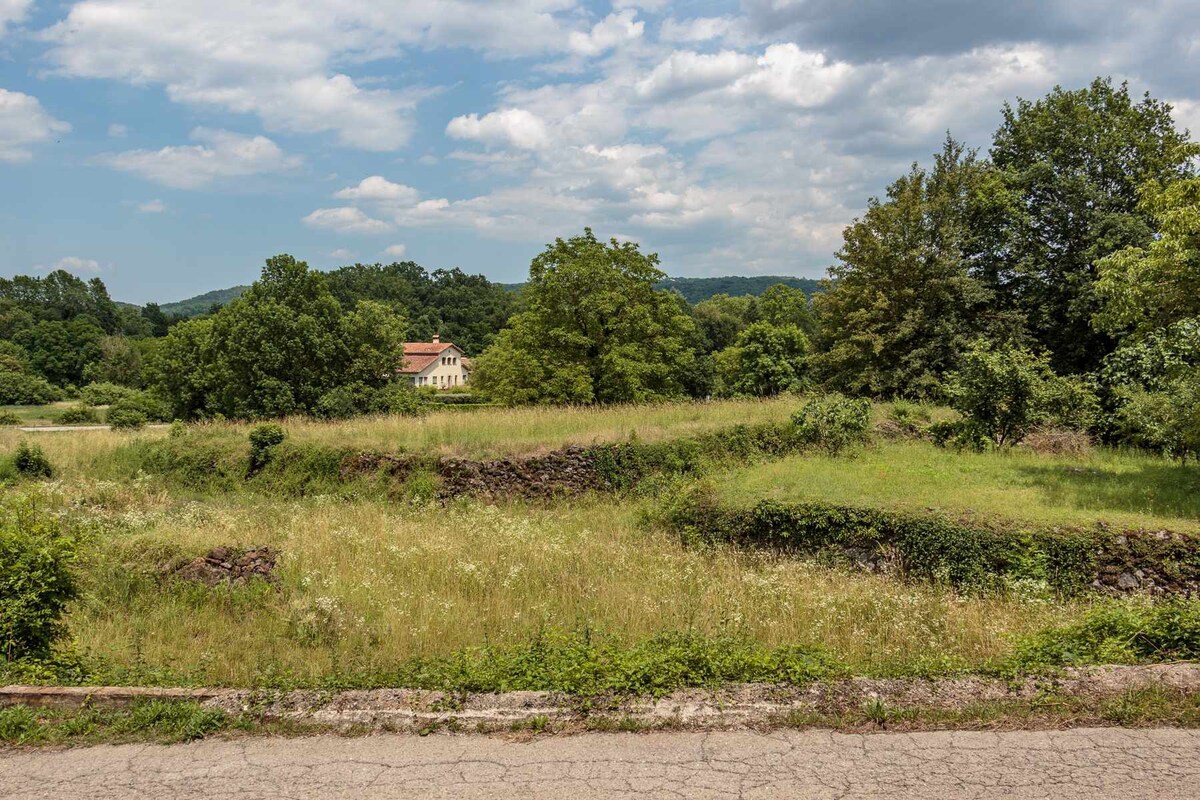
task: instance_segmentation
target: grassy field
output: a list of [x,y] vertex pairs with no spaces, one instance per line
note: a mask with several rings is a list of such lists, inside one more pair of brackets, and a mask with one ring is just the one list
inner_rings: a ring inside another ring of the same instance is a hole
[[[324,422],[300,417],[283,421],[291,440],[333,447],[391,452],[403,451],[480,458],[530,454],[566,446],[625,440],[653,441],[711,431],[742,423],[783,422],[795,411],[800,401],[794,398],[757,401],[723,401],[663,404],[652,406],[621,406],[599,409],[577,408],[485,408],[464,414],[460,411],[438,411],[419,418],[397,417],[371,417],[341,422]],[[66,478],[108,474],[113,451],[135,438],[154,438],[168,435],[162,427],[133,432],[111,431],[23,432],[13,428],[0,428],[0,452],[11,452],[22,439],[38,443]],[[230,450],[244,451],[251,424],[216,422],[190,426],[205,440],[226,444]]]
[[[40,443],[59,472],[53,481],[9,486],[6,494],[34,494],[40,507],[62,515],[87,530],[79,568],[84,590],[69,612],[70,650],[89,664],[87,680],[120,683],[337,686],[383,684],[419,659],[452,659],[473,649],[519,647],[556,637],[585,637],[637,648],[671,633],[751,643],[750,661],[794,647],[820,654],[844,673],[884,676],[994,670],[1036,632],[1079,622],[1105,601],[1093,597],[1061,598],[1038,586],[985,593],[957,593],[946,586],[833,568],[789,555],[724,546],[696,547],[644,523],[645,514],[664,498],[604,496],[541,504],[413,503],[361,496],[282,499],[237,491],[187,494],[150,475],[106,481],[103,467],[131,438],[166,436],[159,430],[129,434],[107,431],[31,434],[0,430],[0,452],[10,451],[22,437]],[[850,456],[803,455],[708,475],[728,501],[823,499],[847,504],[944,509],[953,513],[1057,525],[1200,529],[1199,470],[1148,456],[1101,450],[1077,459],[1022,452],[964,454],[920,442],[884,440]],[[479,457],[622,439],[656,440],[720,429],[733,424],[785,420],[800,402],[792,398],[766,402],[727,402],[635,408],[449,412],[420,419],[371,419],[341,423],[287,422],[293,439],[354,448],[425,450]],[[163,566],[199,556],[217,546],[265,546],[279,552],[278,584],[210,588],[164,578]],[[195,432],[244,450],[248,426],[214,422]]]
[[69,406],[76,405],[79,401],[60,401],[51,404],[28,406],[16,405],[0,406],[0,412],[10,413],[20,418],[22,426],[48,426],[54,424],[53,417]]
[[881,442],[847,458],[807,455],[754,465],[723,475],[717,485],[723,498],[733,503],[746,498],[791,501],[819,499],[843,504],[918,509],[932,508],[954,513],[1048,525],[1091,526],[1101,522],[1120,528],[1200,530],[1200,469],[1139,453],[1099,449],[1086,457],[1049,456],[1018,449],[1005,452],[961,453],[918,441]]
[[[1072,619],[1085,605],[1015,597],[959,597],[933,586],[905,585],[881,577],[829,570],[800,560],[730,549],[703,551],[685,548],[675,537],[639,528],[633,503],[598,500],[556,508],[456,506],[405,509],[374,502],[343,504],[312,500],[296,503],[253,501],[178,505],[162,497],[113,514],[111,522],[127,531],[107,538],[90,567],[88,598],[72,615],[72,631],[81,647],[123,669],[199,684],[241,685],[282,674],[304,683],[320,683],[341,673],[368,674],[390,670],[411,657],[447,655],[485,642],[498,645],[526,643],[545,630],[591,630],[634,643],[666,631],[743,635],[767,647],[796,644],[821,648],[859,674],[900,674],[932,668],[979,668],[1007,652],[1013,636]],[[152,567],[178,553],[198,554],[218,545],[265,545],[281,551],[281,589],[161,590]]]

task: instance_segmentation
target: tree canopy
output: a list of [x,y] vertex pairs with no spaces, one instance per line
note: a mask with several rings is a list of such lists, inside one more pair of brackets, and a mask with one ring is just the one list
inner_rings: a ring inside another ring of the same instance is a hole
[[600,242],[589,228],[583,235],[555,241],[533,260],[523,298],[527,309],[517,314],[475,364],[472,383],[506,403],[597,403],[646,402],[683,395],[685,377],[697,355],[687,344],[698,332],[679,295],[653,288],[665,275],[658,267],[658,255],[641,253],[636,242]]

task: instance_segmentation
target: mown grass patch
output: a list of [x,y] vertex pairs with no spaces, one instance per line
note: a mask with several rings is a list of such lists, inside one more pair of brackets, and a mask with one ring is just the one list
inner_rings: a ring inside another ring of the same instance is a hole
[[719,490],[723,500],[739,503],[764,499],[792,502],[815,500],[835,504],[898,509],[934,509],[953,514],[1054,526],[1091,527],[1103,522],[1114,528],[1200,530],[1200,466],[1183,467],[1156,456],[1101,448],[1086,458],[1042,455],[1019,450],[979,453],[961,452],[918,441],[881,442],[849,458],[806,454],[733,470],[721,479]]

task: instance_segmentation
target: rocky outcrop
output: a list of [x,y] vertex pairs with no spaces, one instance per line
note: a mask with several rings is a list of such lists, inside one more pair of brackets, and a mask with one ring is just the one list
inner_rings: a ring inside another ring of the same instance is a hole
[[577,495],[604,488],[593,454],[588,448],[568,447],[541,455],[481,461],[453,458],[440,458],[437,464],[437,471],[441,481],[439,497],[449,499],[463,495],[471,495],[489,498],[510,497],[549,498],[567,495]]
[[222,584],[245,584],[257,578],[271,583],[277,583],[279,579],[274,573],[277,561],[277,554],[270,547],[259,547],[239,551],[228,547],[216,547],[206,554],[180,566],[168,567],[165,571],[171,578],[199,582],[211,586]]

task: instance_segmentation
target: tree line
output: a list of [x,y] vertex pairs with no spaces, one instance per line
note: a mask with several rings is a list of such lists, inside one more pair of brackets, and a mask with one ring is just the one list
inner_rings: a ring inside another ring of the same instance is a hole
[[[1178,450],[1189,435],[1200,441],[1200,186],[1197,144],[1173,124],[1170,105],[1099,78],[1089,85],[1007,105],[986,154],[949,136],[928,165],[914,164],[845,229],[835,262],[815,294],[779,283],[757,296],[720,294],[693,304],[668,286],[658,258],[632,242],[602,241],[591,231],[555,241],[534,259],[520,292],[458,270],[427,272],[417,264],[353,265],[322,274],[287,255],[269,259],[259,281],[228,304],[198,319],[167,318],[157,306],[136,309],[112,303],[98,278],[85,283],[64,273],[0,282],[0,402],[35,402],[92,382],[147,389],[180,418],[414,412],[420,399],[394,375],[402,342],[439,334],[473,354],[472,388],[503,404],[637,403],[689,397],[760,396],[818,388],[854,396],[967,404],[1001,387],[1020,392],[1032,416],[1051,414],[1109,437]],[[982,434],[963,430],[953,434],[964,441]]]

